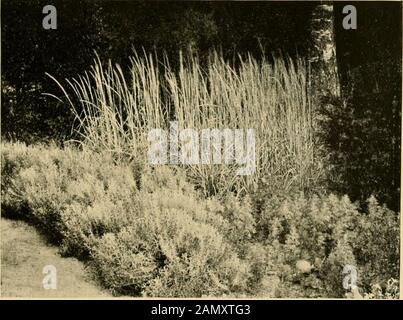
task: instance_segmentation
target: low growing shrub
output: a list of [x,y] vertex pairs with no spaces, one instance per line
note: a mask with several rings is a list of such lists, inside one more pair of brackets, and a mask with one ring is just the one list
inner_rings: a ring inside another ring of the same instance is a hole
[[19,144],[3,144],[1,158],[2,175],[1,179],[2,213],[34,222],[59,246],[63,254],[76,256],[89,262],[105,286],[117,294],[168,297],[230,296],[289,297],[344,297],[348,291],[343,286],[343,267],[353,265],[358,273],[357,286],[364,297],[397,297],[396,284],[392,279],[399,279],[399,215],[381,205],[372,196],[368,201],[368,212],[360,212],[358,206],[352,203],[347,196],[341,197],[333,195],[308,197],[302,193],[291,196],[273,196],[262,201],[259,207],[251,199],[254,195],[241,198],[230,194],[223,197],[206,198],[187,181],[185,171],[180,168],[151,167],[137,163],[117,164],[111,156],[67,148],[63,150],[47,146],[29,147]]
[[[309,199],[301,195],[285,200],[273,199],[273,203],[268,203],[259,219],[260,227],[260,238],[266,246],[266,250],[270,251],[273,267],[281,279],[277,292],[277,296],[343,297],[347,291],[343,288],[343,268],[347,265],[351,265],[356,268],[358,275],[358,286],[362,292],[367,292],[375,282],[385,289],[388,278],[397,278],[399,274],[399,216],[384,207],[380,206],[372,197],[369,201],[369,214],[358,212],[358,206],[350,202],[347,196],[339,197],[332,195],[324,197],[313,197]],[[300,267],[302,261],[308,266],[305,271]]]
[[[133,295],[166,296],[193,296],[231,294],[246,291],[248,263],[240,260],[236,246],[240,236],[235,236],[231,222],[240,219],[236,227],[242,229],[242,205],[235,197],[222,207],[217,200],[202,200],[195,190],[186,181],[184,175],[169,168],[143,168],[137,182],[134,175],[139,174],[136,166],[117,166],[109,157],[70,150],[59,150],[19,146],[14,154],[13,147],[7,146],[2,151],[2,199],[11,207],[19,208],[22,202],[30,211],[19,213],[39,225],[61,248],[62,253],[89,259],[104,285],[114,292]],[[250,225],[244,232],[250,232],[253,225],[250,214],[247,210],[245,225]],[[30,159],[21,164],[18,159]]]

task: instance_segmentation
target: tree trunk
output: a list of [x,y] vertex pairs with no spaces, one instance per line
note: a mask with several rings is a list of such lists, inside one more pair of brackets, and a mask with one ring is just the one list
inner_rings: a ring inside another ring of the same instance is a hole
[[309,63],[311,74],[311,92],[314,98],[321,98],[328,95],[337,96],[339,95],[339,89],[337,73],[334,30],[333,6],[332,2],[324,1],[313,8],[310,24],[311,36],[311,40],[309,56]]

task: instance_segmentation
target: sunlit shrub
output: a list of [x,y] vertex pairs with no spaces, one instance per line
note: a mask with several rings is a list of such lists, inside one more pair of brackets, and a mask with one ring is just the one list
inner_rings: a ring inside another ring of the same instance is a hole
[[387,281],[386,287],[382,288],[383,287],[378,284],[374,284],[371,286],[371,290],[369,293],[365,293],[364,298],[369,299],[399,299],[400,296],[399,281],[400,280],[392,278]]
[[[61,248],[62,253],[88,259],[103,283],[114,292],[133,295],[170,296],[193,296],[231,294],[246,291],[248,264],[238,259],[235,240],[231,220],[237,221],[237,229],[252,224],[248,210],[244,215],[250,219],[243,222],[241,204],[235,197],[222,207],[216,199],[203,200],[181,173],[169,168],[143,168],[136,182],[134,166],[117,166],[111,158],[75,151],[20,146],[14,156],[12,148],[3,153],[3,191],[8,205],[17,209],[21,201],[28,208],[28,212],[20,212],[21,216],[38,224]],[[18,159],[23,155],[25,159],[30,159],[29,164]],[[251,227],[247,227],[244,232],[249,232]]]
[[374,197],[369,199],[367,212],[363,212],[345,196],[307,196],[303,194],[273,196],[263,200],[258,207],[252,195],[243,197],[234,195],[206,198],[188,182],[186,173],[182,169],[166,167],[151,167],[133,162],[129,164],[117,164],[111,155],[68,149],[63,150],[52,147],[29,147],[19,144],[4,144],[2,150],[2,210],[7,214],[34,222],[53,240],[59,245],[62,253],[87,259],[104,285],[117,294],[172,297],[229,296],[234,297],[250,296],[273,297],[345,297],[348,292],[343,286],[343,268],[347,265],[355,266],[358,274],[357,284],[361,294],[370,297],[396,297],[396,284],[390,281],[399,277],[399,215],[378,204]]
[[361,269],[360,274],[361,281],[365,291],[370,291],[372,286],[375,284],[379,285],[384,291],[390,278],[399,279],[400,243],[400,215],[390,210],[383,205],[380,205],[374,197],[370,197],[367,202],[368,204],[368,213],[364,214],[359,217],[358,227],[353,236],[351,244],[358,263]]
[[153,296],[190,297],[195,297],[203,295],[216,295],[235,291],[239,286],[242,290],[246,285],[241,282],[246,280],[246,264],[242,264],[222,237],[212,225],[195,222],[187,213],[180,210],[161,210],[157,207],[151,208],[145,212],[139,220],[115,235],[107,234],[99,240],[94,247],[93,256],[97,269],[106,285],[118,292],[140,293],[144,290],[145,294]]
[[[266,245],[267,250],[272,251],[271,258],[273,267],[282,280],[277,289],[277,295],[286,297],[291,296],[307,296],[316,297],[320,296],[343,297],[346,292],[343,286],[343,268],[347,265],[353,265],[357,270],[358,275],[357,284],[362,291],[366,291],[375,283],[381,283],[385,288],[387,279],[398,276],[399,262],[399,228],[398,215],[377,204],[374,199],[370,200],[369,214],[359,212],[357,205],[351,203],[346,196],[340,198],[335,196],[306,198],[302,195],[281,201],[274,199],[272,204],[267,205],[260,219],[261,226],[260,237]],[[298,266],[299,261],[304,261],[311,266],[307,272],[302,271]]]

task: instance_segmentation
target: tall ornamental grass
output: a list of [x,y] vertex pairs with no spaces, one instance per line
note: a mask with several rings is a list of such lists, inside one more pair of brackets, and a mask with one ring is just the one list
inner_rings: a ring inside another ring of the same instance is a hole
[[91,70],[72,80],[68,80],[66,89],[55,79],[67,97],[76,118],[75,130],[82,136],[81,143],[87,148],[112,152],[119,159],[137,159],[146,162],[147,134],[153,128],[169,129],[169,121],[178,121],[179,129],[191,128],[199,130],[206,128],[254,129],[256,140],[256,162],[254,175],[248,176],[235,176],[236,166],[220,165],[187,165],[185,169],[198,187],[207,195],[220,193],[249,191],[268,181],[274,189],[286,192],[292,189],[307,190],[321,177],[322,171],[314,138],[314,122],[308,90],[308,72],[303,60],[278,57],[272,63],[263,58],[258,60],[249,55],[245,58],[240,58],[236,67],[227,62],[219,53],[213,52],[204,66],[196,57],[179,58],[179,69],[171,68],[166,57],[161,61],[151,55],[134,53],[128,70],[123,70],[120,66],[109,61],[105,66],[97,56]]

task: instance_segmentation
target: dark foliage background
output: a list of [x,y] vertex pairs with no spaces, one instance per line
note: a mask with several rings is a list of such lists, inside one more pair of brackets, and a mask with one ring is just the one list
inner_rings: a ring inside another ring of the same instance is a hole
[[[273,51],[281,51],[291,56],[308,54],[311,13],[317,2],[255,2],[251,3],[207,2],[182,2],[58,1],[54,3],[58,11],[58,31],[42,30],[42,9],[49,1],[29,0],[4,0],[2,4],[2,102],[1,115],[2,137],[32,142],[50,140],[62,141],[71,137],[72,115],[68,109],[51,98],[44,96],[43,92],[60,94],[52,80],[45,76],[45,71],[59,79],[70,78],[89,69],[96,50],[103,60],[110,58],[124,66],[133,47],[162,54],[164,50],[174,65],[178,58],[178,50],[190,50],[200,55],[202,60],[213,46],[221,48],[226,58],[230,59],[247,52],[260,56],[263,48],[269,57]],[[372,193],[395,210],[399,209],[400,189],[401,71],[401,3],[355,3],[358,13],[358,30],[344,30],[341,23],[343,3],[335,3],[335,27],[338,67],[342,92],[342,99],[329,96],[322,97],[323,103],[321,110],[325,120],[321,131],[334,165],[334,179],[330,180],[331,190],[347,194],[354,200],[365,200]]]
[[401,3],[364,2],[355,4],[358,14],[358,28],[353,32],[342,28],[342,3],[335,3],[335,16],[337,57],[343,103],[334,105],[329,111],[330,121],[324,126],[326,138],[339,179],[333,184],[333,188],[350,195],[354,200],[358,199],[363,204],[372,192],[382,203],[386,203],[397,212],[400,208],[401,114],[401,91],[402,85],[401,44],[402,34]]

